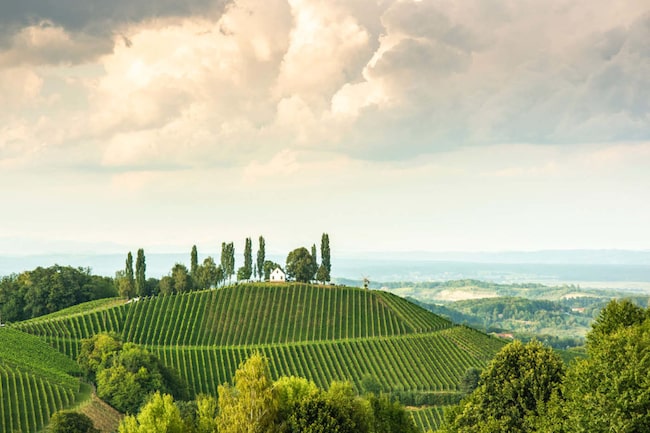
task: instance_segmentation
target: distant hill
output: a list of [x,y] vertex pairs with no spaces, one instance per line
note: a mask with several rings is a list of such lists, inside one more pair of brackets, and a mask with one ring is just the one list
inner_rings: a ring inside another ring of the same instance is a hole
[[[176,368],[194,393],[216,393],[217,386],[231,379],[239,363],[255,350],[269,357],[272,376],[276,378],[282,375],[298,375],[308,378],[325,388],[332,380],[350,380],[359,391],[363,388],[362,379],[372,376],[383,391],[399,396],[405,404],[440,406],[460,399],[459,384],[468,368],[484,366],[503,345],[503,341],[466,327],[458,326],[407,301],[390,293],[353,288],[300,284],[245,284],[220,289],[142,299],[122,304],[90,305],[86,312],[79,306],[68,315],[59,313],[12,325],[22,331],[38,336],[72,358],[78,353],[81,339],[103,331],[116,331],[127,341],[141,344],[158,355],[166,365]],[[441,410],[427,410],[413,415],[424,427],[440,420]]]

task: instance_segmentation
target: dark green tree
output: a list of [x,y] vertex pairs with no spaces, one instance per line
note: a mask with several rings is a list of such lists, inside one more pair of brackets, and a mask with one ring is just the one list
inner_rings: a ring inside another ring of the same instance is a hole
[[244,255],[244,265],[238,270],[237,275],[237,280],[250,280],[252,273],[253,268],[252,267],[252,242],[250,238],[246,238],[245,242]]
[[101,431],[94,427],[93,421],[85,414],[72,411],[58,411],[53,414],[50,420],[50,423],[46,432],[53,433],[98,433]]
[[290,252],[287,257],[286,262],[286,272],[288,278],[300,282],[309,282],[313,277],[316,271],[315,267],[315,263],[311,255],[307,249],[303,247],[300,247]]
[[517,340],[502,349],[482,374],[480,384],[458,409],[449,412],[443,431],[447,432],[480,433],[490,431],[504,431],[516,433],[532,431],[531,427],[539,423],[540,409],[545,407],[552,397],[559,392],[564,376],[564,364],[557,354],[550,348],[536,341],[531,342],[525,345]]
[[146,272],[146,265],[144,251],[141,247],[137,252],[135,274],[135,293],[139,296],[143,296],[151,294],[147,292]]
[[480,369],[471,367],[467,370],[461,380],[459,387],[461,392],[468,394],[474,391],[478,387],[480,379],[481,371]]
[[579,361],[572,366],[567,374],[564,392],[566,400],[563,406],[566,423],[566,432],[650,432],[650,343],[650,320],[647,315],[649,311],[636,306],[628,301],[619,301],[613,300],[601,312],[587,338],[587,346],[588,358]]
[[221,268],[223,269],[224,275],[229,281],[234,274],[235,270],[235,258],[234,243],[222,243],[221,261]]
[[171,277],[173,281],[173,291],[176,293],[182,293],[191,291],[193,288],[192,279],[185,265],[178,263],[172,268]]
[[257,259],[256,263],[257,267],[257,277],[261,280],[264,274],[265,251],[265,240],[262,235],[259,238],[259,245],[257,253]]
[[412,418],[402,405],[395,401],[391,401],[387,394],[382,393],[377,395],[373,394],[368,397],[369,402],[372,409],[372,417],[373,427],[371,431],[385,433],[418,433],[419,429],[416,427]]
[[[314,264],[314,269],[318,270],[317,253],[317,249],[315,244],[312,244],[311,250],[311,254]],[[312,278],[313,280],[313,277]]]
[[135,282],[133,264],[133,260],[132,253],[128,252],[127,258],[125,263],[125,267],[124,274],[120,276],[119,280],[119,285],[118,289],[121,296],[127,298],[132,298],[135,294]]
[[280,265],[274,262],[269,260],[265,260],[263,267],[263,277],[264,281],[268,281],[270,278],[270,273],[277,268],[282,268]]
[[323,233],[321,241],[321,264],[317,272],[317,280],[324,282],[329,282],[331,279],[331,265],[330,254],[329,237],[327,233]]
[[193,245],[192,248],[191,252],[190,273],[191,276],[196,282],[198,270],[199,265],[198,264],[198,254],[196,245]]
[[118,354],[113,356],[111,367],[100,369],[97,373],[97,393],[99,397],[106,400],[114,407],[122,412],[135,414],[152,392],[159,391],[171,394],[175,397],[182,399],[187,398],[189,394],[186,386],[176,372],[164,366],[154,355],[132,343],[126,343]]
[[213,258],[209,256],[203,262],[198,268],[195,279],[196,283],[196,287],[202,289],[207,289],[217,285],[218,283],[218,269],[215,262]]
[[159,293],[163,295],[168,295],[174,293],[174,281],[172,277],[168,275],[167,276],[163,276],[160,280],[158,287],[159,287]]

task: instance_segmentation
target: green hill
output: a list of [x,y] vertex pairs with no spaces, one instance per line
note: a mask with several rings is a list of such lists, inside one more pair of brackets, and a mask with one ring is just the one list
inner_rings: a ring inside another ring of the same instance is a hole
[[81,388],[79,379],[72,376],[80,374],[79,368],[74,361],[53,349],[42,340],[33,336],[5,326],[0,328],[0,432],[30,432],[38,430],[47,423],[51,414],[56,411],[73,405],[80,394]]
[[[90,308],[87,313],[80,313],[83,307],[66,316],[45,317],[13,325],[18,329],[39,336],[70,357],[77,356],[81,339],[102,331],[113,331],[121,334],[124,340],[143,345],[156,354],[166,365],[176,368],[188,383],[193,393],[215,393],[218,385],[231,379],[239,363],[253,351],[260,351],[269,358],[272,376],[297,375],[309,378],[324,388],[333,380],[350,380],[359,391],[363,377],[373,376],[384,391],[398,395],[407,404],[446,404],[459,398],[458,384],[468,368],[484,366],[502,346],[503,342],[467,327],[460,327],[405,300],[386,292],[348,288],[302,284],[244,284],[221,289],[149,298],[101,308]],[[434,420],[440,417],[420,412],[415,419]]]

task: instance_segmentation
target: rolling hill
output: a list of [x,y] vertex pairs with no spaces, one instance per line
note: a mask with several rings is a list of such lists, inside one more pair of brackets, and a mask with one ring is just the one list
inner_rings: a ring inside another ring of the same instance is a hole
[[4,326],[0,328],[0,432],[28,432],[40,430],[49,420],[50,415],[58,410],[69,407],[77,402],[82,390],[81,383],[77,377],[80,373],[78,365],[72,360],[47,345],[43,340],[15,329]]
[[[373,376],[382,390],[401,396],[403,403],[438,405],[457,400],[459,396],[458,385],[468,368],[484,366],[505,343],[470,328],[458,326],[407,301],[390,293],[353,288],[299,284],[241,284],[220,289],[149,298],[118,304],[89,305],[87,312],[78,307],[69,314],[42,317],[13,325],[17,330],[37,336],[71,358],[76,357],[82,339],[103,331],[118,332],[124,340],[140,344],[159,356],[166,365],[176,368],[194,393],[215,393],[218,385],[231,379],[238,365],[253,351],[260,351],[269,358],[272,376],[299,375],[310,379],[323,388],[334,380],[350,380],[359,391],[364,377]],[[440,409],[426,409],[414,413],[414,418],[424,427],[439,422]]]

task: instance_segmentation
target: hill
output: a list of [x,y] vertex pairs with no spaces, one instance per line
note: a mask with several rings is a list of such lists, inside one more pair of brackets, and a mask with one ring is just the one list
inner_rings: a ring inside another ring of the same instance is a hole
[[[390,293],[345,287],[317,286],[302,284],[244,284],[221,289],[140,299],[129,303],[91,309],[85,313],[78,312],[65,316],[44,317],[13,325],[18,329],[39,336],[70,357],[77,356],[81,339],[103,331],[115,331],[126,340],[147,347],[167,365],[177,369],[194,393],[215,393],[218,385],[231,379],[239,363],[255,350],[269,357],[272,375],[276,378],[282,375],[299,375],[310,379],[323,388],[334,380],[350,380],[359,391],[363,388],[362,379],[372,376],[381,389],[399,396],[406,405],[447,404],[460,398],[458,385],[468,368],[484,366],[502,346],[503,342],[467,327],[457,326],[448,321]],[[438,419],[433,416],[424,416],[420,419]]]
[[48,422],[49,418],[55,411],[69,407],[75,403],[81,393],[81,384],[78,378],[73,376],[80,373],[76,363],[46,344],[43,340],[15,329],[3,326],[0,331],[0,431],[5,432],[21,431],[26,432],[37,431]]

